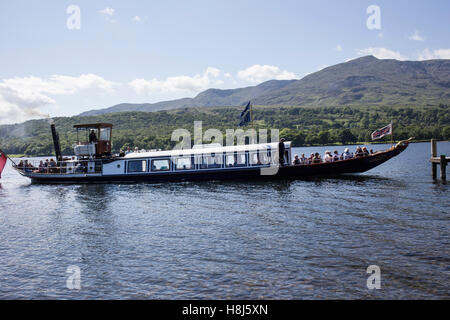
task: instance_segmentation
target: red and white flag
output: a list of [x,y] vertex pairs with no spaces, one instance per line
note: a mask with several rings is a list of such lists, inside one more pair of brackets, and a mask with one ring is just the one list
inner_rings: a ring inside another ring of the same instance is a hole
[[375,140],[383,138],[384,136],[392,134],[392,123],[390,123],[390,124],[384,127],[373,132],[371,135],[372,140]]
[[1,179],[1,174],[6,164],[7,160],[7,158],[5,154],[0,150],[0,177]]

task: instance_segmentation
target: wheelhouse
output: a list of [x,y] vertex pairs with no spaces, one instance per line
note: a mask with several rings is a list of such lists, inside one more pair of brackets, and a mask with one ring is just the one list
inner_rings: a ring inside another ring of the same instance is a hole
[[84,124],[74,125],[74,127],[77,131],[77,140],[74,146],[74,152],[76,156],[81,157],[98,158],[107,157],[111,156],[111,151],[112,145],[111,141],[112,129],[113,125],[108,123],[95,123],[93,124]]

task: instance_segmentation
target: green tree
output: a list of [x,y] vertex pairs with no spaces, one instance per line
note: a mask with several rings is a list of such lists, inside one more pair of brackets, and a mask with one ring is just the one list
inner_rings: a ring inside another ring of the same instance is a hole
[[356,142],[356,138],[353,134],[349,129],[345,129],[343,130],[342,130],[339,136],[339,138],[342,143],[342,144],[346,144]]
[[318,135],[318,143],[321,144],[326,144],[328,143],[330,139],[330,135],[329,131],[320,131]]

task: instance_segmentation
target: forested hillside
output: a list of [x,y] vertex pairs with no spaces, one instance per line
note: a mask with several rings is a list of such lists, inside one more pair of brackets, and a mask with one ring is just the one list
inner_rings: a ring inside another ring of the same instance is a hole
[[[280,129],[281,136],[293,141],[295,146],[352,143],[369,141],[371,132],[376,129],[386,125],[392,120],[394,125],[394,140],[405,139],[411,136],[420,139],[436,138],[441,139],[450,139],[450,106],[441,105],[436,107],[421,108],[405,107],[385,107],[381,108],[367,107],[277,107],[255,106],[253,110],[255,128]],[[193,134],[193,121],[203,121],[203,129],[216,128],[225,133],[225,129],[237,129],[241,107],[214,107],[212,108],[195,108],[153,112],[131,112],[115,113],[86,117],[67,117],[53,118],[60,136],[63,153],[67,155],[72,154],[72,145],[76,138],[73,124],[100,122],[108,122],[113,124],[113,148],[115,152],[128,146],[148,149],[155,148],[172,148],[176,142],[171,141],[171,134],[174,129],[185,128]],[[26,154],[32,156],[53,154],[53,147],[48,120],[33,120],[20,124],[0,126],[0,148],[10,154]]]

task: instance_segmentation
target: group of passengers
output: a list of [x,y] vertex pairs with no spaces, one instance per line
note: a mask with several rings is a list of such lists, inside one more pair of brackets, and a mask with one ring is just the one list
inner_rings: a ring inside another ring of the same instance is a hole
[[41,173],[52,173],[57,171],[57,163],[53,158],[51,159],[46,159],[45,161],[41,160],[38,167],[33,166],[33,164],[27,160],[21,160],[17,166],[17,168],[26,172]]
[[364,157],[373,154],[373,150],[371,148],[370,152],[366,147],[362,147],[362,148],[358,146],[354,153],[349,151],[349,148],[345,148],[344,152],[341,154],[336,150],[332,153],[331,151],[327,150],[322,158],[318,152],[312,154],[307,158],[303,153],[300,158],[297,153],[293,160],[293,165],[315,164],[324,162],[327,163],[355,158]]
[[17,166],[18,169],[28,172],[31,172],[36,169],[28,160],[21,160]]

